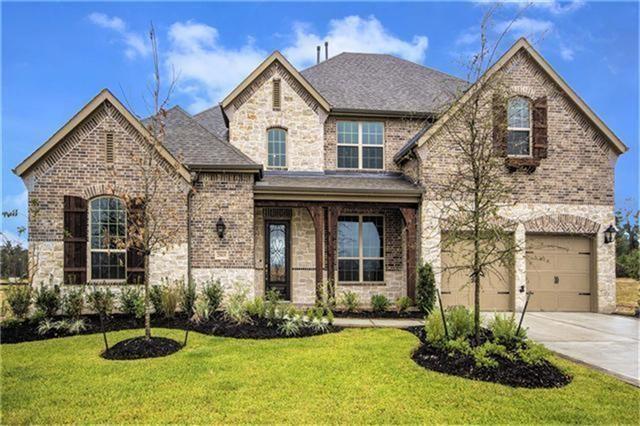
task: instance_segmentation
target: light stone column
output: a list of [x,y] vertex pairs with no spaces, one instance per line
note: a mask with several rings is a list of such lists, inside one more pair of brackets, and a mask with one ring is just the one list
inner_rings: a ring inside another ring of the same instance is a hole
[[[526,233],[524,224],[519,223],[516,228],[514,237],[516,246],[520,249],[515,254],[515,272],[514,287],[513,289],[515,297],[514,305],[515,311],[520,312],[523,310],[526,302],[526,293],[527,289],[526,282]],[[520,287],[523,287],[525,291],[520,293]]]

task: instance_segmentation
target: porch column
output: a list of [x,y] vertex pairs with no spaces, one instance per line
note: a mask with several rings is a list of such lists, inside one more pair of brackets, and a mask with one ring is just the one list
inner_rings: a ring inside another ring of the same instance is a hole
[[407,296],[415,301],[416,275],[417,263],[416,261],[417,257],[416,253],[417,245],[417,233],[416,208],[402,207],[400,211],[403,217],[405,225],[406,247],[406,263],[407,285]]
[[320,289],[323,288],[317,284],[322,284],[323,276],[323,248],[324,212],[323,208],[320,206],[307,206],[307,209],[313,221],[315,232],[315,270],[316,292],[316,300],[320,300],[322,296]]
[[[327,280],[334,280],[334,289],[336,288],[335,281],[336,254],[337,252],[337,224],[341,208],[337,206],[327,206],[327,230],[328,234],[327,243]],[[331,296],[335,296],[335,294]]]

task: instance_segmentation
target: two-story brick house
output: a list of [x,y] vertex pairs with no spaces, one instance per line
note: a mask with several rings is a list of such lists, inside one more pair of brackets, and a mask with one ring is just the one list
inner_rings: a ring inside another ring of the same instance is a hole
[[[148,272],[125,253],[101,248],[99,236],[102,228],[117,229],[131,212],[121,199],[138,195],[140,175],[130,166],[149,136],[146,127],[105,89],[15,170],[28,187],[30,200],[38,200],[39,214],[29,220],[30,248],[39,258],[35,282],[106,282],[116,285],[148,273],[151,280],[192,278],[199,282],[215,276],[227,287],[244,285],[253,296],[274,288],[296,304],[314,303],[317,283],[333,279],[337,295],[348,290],[357,292],[365,304],[372,294],[384,294],[390,298],[414,294],[417,262],[432,262],[446,303],[471,304],[470,291],[463,277],[440,272],[453,255],[437,249],[442,229],[437,212],[438,202],[431,186],[453,162],[443,126],[474,86],[452,76],[388,55],[343,53],[300,72],[275,51],[219,104],[192,116],[176,106],[167,112],[165,138],[157,153],[166,170],[159,184],[176,204],[170,220],[179,224],[174,245],[151,255]],[[514,268],[486,281],[482,308],[501,310],[522,309],[526,291],[533,291],[532,309],[611,312],[615,302],[615,249],[605,242],[604,230],[613,223],[614,166],[625,146],[524,39],[519,40],[486,74],[508,71],[505,76],[511,95],[503,105],[509,137],[505,139],[505,179],[511,179],[518,189],[501,213],[513,223],[513,238],[527,249],[517,253]],[[80,231],[65,232],[66,223],[80,223]],[[543,117],[542,126],[533,126],[531,114]],[[512,155],[521,167],[508,167]]]

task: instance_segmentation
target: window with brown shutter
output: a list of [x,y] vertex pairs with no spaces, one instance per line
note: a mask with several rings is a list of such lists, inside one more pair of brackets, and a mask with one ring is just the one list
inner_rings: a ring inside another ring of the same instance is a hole
[[107,133],[106,134],[106,162],[109,163],[113,163],[114,159],[114,150],[113,133],[109,132]]
[[87,201],[81,197],[69,196],[64,196],[64,215],[63,234],[64,248],[63,279],[65,284],[84,284],[87,280]]
[[548,129],[547,116],[547,97],[541,97],[534,100],[533,105],[533,156],[538,159],[547,158],[548,152],[548,134],[547,127]]
[[493,95],[493,140],[494,150],[497,156],[503,157],[507,157],[507,108],[505,99],[501,95],[497,93]]
[[145,204],[143,198],[137,197],[130,200],[127,207],[128,211],[127,217],[128,229],[128,242],[126,256],[126,263],[127,283],[136,284],[143,283],[145,278],[145,256],[141,242],[141,232],[143,229]]
[[273,82],[273,109],[276,110],[280,110],[281,106],[281,83],[280,79],[274,79]]

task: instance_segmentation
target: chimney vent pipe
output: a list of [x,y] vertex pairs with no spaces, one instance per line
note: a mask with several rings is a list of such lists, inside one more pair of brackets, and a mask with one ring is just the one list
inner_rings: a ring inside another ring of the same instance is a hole
[[320,62],[321,48],[321,47],[319,44],[317,47],[317,64],[321,63]]
[[325,60],[328,60],[329,55],[328,54],[328,43],[329,45],[328,41],[325,41],[324,46],[325,44]]

